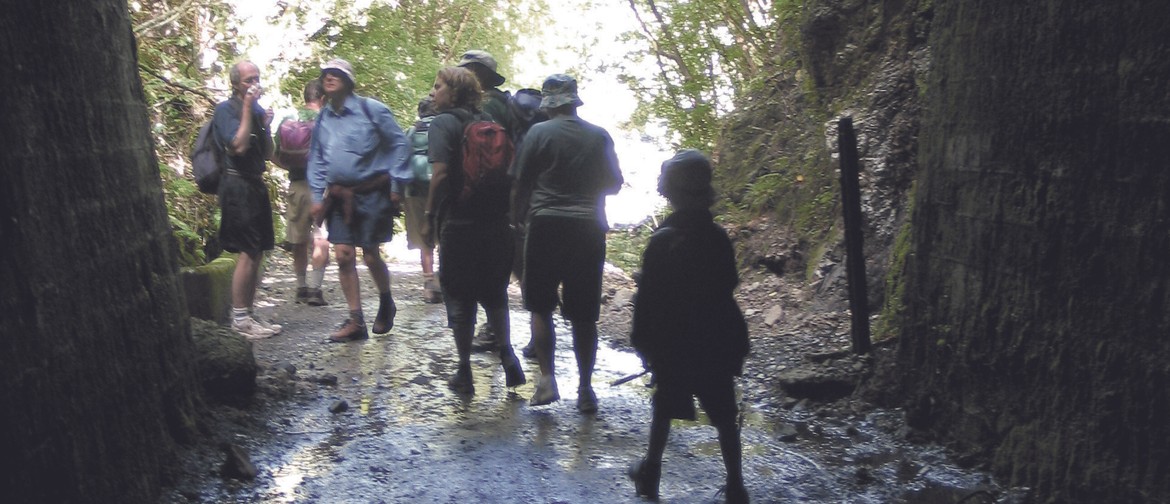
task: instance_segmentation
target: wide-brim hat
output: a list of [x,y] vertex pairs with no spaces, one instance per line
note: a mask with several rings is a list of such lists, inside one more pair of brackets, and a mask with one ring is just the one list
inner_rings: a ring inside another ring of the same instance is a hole
[[577,81],[571,76],[564,74],[554,74],[545,79],[541,89],[542,100],[539,108],[546,109],[553,109],[568,104],[579,106],[584,105],[577,93]]
[[461,59],[457,66],[462,67],[467,67],[473,64],[481,65],[491,73],[491,81],[483,83],[491,87],[497,87],[503,84],[507,80],[497,72],[498,66],[496,61],[490,53],[480,50],[467,50],[461,57]]
[[322,65],[321,70],[322,74],[329,70],[334,70],[343,74],[349,81],[351,85],[356,85],[356,79],[354,73],[353,66],[348,61],[341,59],[332,59]]

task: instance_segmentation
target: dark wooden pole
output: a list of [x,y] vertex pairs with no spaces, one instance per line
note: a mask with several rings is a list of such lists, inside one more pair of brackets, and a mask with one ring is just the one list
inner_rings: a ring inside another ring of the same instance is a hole
[[869,353],[871,349],[871,342],[868,318],[868,301],[863,246],[862,217],[859,182],[859,165],[856,136],[852,124],[851,118],[845,117],[839,120],[838,139],[840,162],[840,180],[842,191],[842,202],[845,230],[846,252],[846,264],[851,316],[851,335],[853,352],[859,354]]

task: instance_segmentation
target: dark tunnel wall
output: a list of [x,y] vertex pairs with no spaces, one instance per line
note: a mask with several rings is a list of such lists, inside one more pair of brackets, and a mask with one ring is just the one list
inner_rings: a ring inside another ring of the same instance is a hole
[[907,416],[916,426],[947,434],[964,451],[988,457],[996,471],[1052,502],[1161,502],[1170,497],[1170,319],[1170,204],[1170,3],[1160,0],[1095,2],[1066,0],[1001,2],[955,0],[937,3],[931,42],[934,60],[920,142],[922,172],[913,215],[913,250],[907,264],[907,321],[898,353],[900,379],[914,398]]

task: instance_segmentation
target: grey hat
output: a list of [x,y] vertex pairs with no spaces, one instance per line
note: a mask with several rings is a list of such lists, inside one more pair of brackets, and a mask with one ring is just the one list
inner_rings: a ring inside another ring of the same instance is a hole
[[584,105],[577,93],[577,81],[571,76],[564,74],[553,74],[544,80],[541,91],[542,99],[540,106],[541,109],[553,109],[568,104],[579,106]]
[[348,61],[341,59],[331,59],[322,66],[321,69],[322,73],[328,70],[334,70],[342,73],[347,77],[351,85],[356,85],[356,79],[354,73],[353,66]]
[[467,67],[473,64],[479,64],[491,72],[492,76],[492,80],[483,84],[495,87],[502,85],[506,79],[497,72],[498,64],[492,55],[485,51],[472,49],[465,52],[457,66],[462,67]]

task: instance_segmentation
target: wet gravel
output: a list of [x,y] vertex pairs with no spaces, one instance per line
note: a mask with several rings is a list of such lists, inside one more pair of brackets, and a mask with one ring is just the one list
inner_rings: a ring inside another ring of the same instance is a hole
[[[310,307],[292,303],[295,287],[287,255],[278,249],[271,258],[258,299],[258,313],[285,326],[281,335],[253,343],[260,370],[257,394],[245,401],[210,402],[204,438],[183,452],[164,496],[163,502],[445,503],[486,502],[599,503],[640,502],[625,475],[626,466],[645,452],[650,406],[645,377],[616,387],[608,383],[640,370],[640,361],[626,346],[633,282],[617,272],[606,273],[606,300],[599,329],[602,338],[594,380],[600,411],[584,416],[575,410],[576,369],[568,327],[557,318],[557,368],[562,400],[547,406],[528,406],[537,372],[535,361],[524,361],[528,384],[508,390],[497,357],[486,353],[472,356],[475,395],[466,398],[447,389],[445,380],[455,372],[455,352],[442,305],[423,303],[417,260],[399,259],[390,263],[398,315],[391,333],[348,344],[324,343],[329,332],[346,317],[334,267],[326,277],[327,307]],[[1027,502],[1026,489],[1002,489],[983,471],[960,468],[943,448],[907,442],[900,411],[876,409],[852,397],[822,402],[785,396],[777,377],[794,369],[815,370],[834,365],[862,372],[870,361],[845,357],[829,362],[808,359],[842,349],[849,339],[841,329],[849,317],[831,310],[801,311],[806,295],[774,275],[745,275],[741,301],[752,327],[753,351],[739,384],[742,388],[744,464],[748,490],[754,502],[946,503]],[[713,427],[699,422],[675,422],[665,455],[660,502],[716,503],[724,472]],[[225,443],[242,447],[259,471],[255,480],[221,478]],[[529,340],[528,315],[521,309],[518,288],[512,287],[512,339],[517,351]],[[367,274],[363,271],[364,307],[371,320],[378,302]]]

